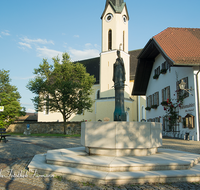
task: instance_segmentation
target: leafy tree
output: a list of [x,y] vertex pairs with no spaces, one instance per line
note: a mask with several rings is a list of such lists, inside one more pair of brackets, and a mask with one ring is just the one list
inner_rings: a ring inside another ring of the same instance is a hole
[[4,111],[2,112],[0,112],[0,128],[2,128],[8,126],[21,115],[25,115],[25,108],[22,108],[20,105],[20,99],[21,97],[16,87],[10,84],[11,79],[9,77],[9,71],[4,70],[0,70],[0,106],[4,106]]
[[68,54],[63,52],[61,64],[58,57],[52,59],[54,64],[52,65],[49,64],[46,59],[43,59],[43,63],[39,65],[39,69],[34,69],[35,78],[29,81],[27,88],[36,95],[32,100],[33,100],[36,111],[43,111],[45,105],[47,111],[54,112],[58,112],[58,111],[62,114],[64,123],[64,133],[66,133],[66,122],[73,114],[80,113],[84,110],[92,111],[91,108],[93,102],[90,97],[92,93],[92,87],[95,81],[94,77],[89,75],[86,71],[86,68],[82,64],[78,63],[72,63]]

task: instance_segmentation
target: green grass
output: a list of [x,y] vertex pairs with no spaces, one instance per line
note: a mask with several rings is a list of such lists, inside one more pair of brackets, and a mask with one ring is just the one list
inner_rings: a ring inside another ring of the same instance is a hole
[[11,135],[15,136],[13,135],[27,136],[38,137],[36,136],[42,137],[40,136],[49,137],[81,137],[81,135],[79,134],[70,135],[60,134],[37,134],[25,135],[21,133],[5,133]]

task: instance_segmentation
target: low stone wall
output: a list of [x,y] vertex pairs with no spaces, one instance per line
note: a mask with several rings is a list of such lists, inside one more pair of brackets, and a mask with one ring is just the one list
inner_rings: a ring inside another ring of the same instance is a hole
[[[16,123],[12,124],[7,128],[7,132],[19,133],[23,133],[25,132],[27,128],[27,124],[31,125],[29,130],[31,134],[36,134],[40,133],[49,134],[63,134],[64,132],[64,123],[62,122],[38,122],[34,123]],[[66,133],[67,134],[81,134],[81,122],[67,122]]]

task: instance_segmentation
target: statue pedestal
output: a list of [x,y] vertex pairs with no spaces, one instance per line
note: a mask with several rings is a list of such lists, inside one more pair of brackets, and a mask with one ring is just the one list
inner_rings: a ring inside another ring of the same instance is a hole
[[121,156],[146,156],[157,153],[157,148],[162,146],[162,124],[153,122],[116,122],[83,122],[81,125],[81,145],[85,146],[86,152],[92,155]]

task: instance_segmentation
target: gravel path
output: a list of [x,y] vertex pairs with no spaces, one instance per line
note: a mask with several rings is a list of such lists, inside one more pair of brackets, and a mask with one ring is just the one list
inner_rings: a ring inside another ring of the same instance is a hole
[[[63,180],[58,176],[51,177],[47,176],[40,176],[37,174],[32,173],[27,170],[27,167],[30,162],[35,154],[42,154],[47,152],[47,150],[54,149],[67,148],[80,146],[80,138],[56,138],[18,137],[9,137],[7,143],[1,142],[0,145],[0,190],[9,189],[9,190],[36,189],[38,190],[43,189],[54,190],[71,189],[76,190],[82,189],[91,190],[95,189],[102,190],[139,190],[143,189],[150,190],[167,189],[177,190],[200,189],[200,183],[186,183],[148,184],[141,185],[135,184],[130,184],[121,186],[107,185],[96,185],[91,183],[65,180]],[[163,139],[163,148],[167,148],[200,154],[200,142],[192,141],[186,141],[175,139]]]

